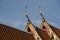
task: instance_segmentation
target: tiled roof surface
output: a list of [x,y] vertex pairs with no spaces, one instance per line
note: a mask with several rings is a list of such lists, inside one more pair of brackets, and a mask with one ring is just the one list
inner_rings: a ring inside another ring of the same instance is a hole
[[[43,40],[52,40],[49,36],[47,32],[41,29],[36,27],[31,21],[27,21],[30,23],[31,23],[39,35]],[[28,32],[31,32],[30,28],[27,26],[28,27],[27,30]],[[28,25],[28,24],[27,23],[27,25]],[[28,31],[28,30],[29,30],[30,31]]]
[[2,24],[0,24],[0,40],[34,40],[34,36],[33,38],[32,34],[27,33],[23,31],[19,30],[16,29]]
[[60,37],[60,29],[57,28],[49,24],[49,25],[56,34]]
[[43,40],[52,40],[47,33],[47,32],[41,29],[36,27],[36,30]]
[[[35,27],[36,30],[40,37],[44,40],[52,40],[49,36],[47,32],[39,28]],[[28,30],[31,30],[29,28],[28,28]],[[29,32],[29,31],[28,31],[28,32]]]

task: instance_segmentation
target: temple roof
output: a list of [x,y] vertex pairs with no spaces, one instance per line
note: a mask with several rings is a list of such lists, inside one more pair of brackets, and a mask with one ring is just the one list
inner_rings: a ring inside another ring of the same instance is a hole
[[2,39],[7,40],[34,40],[34,39],[33,35],[25,32],[11,27],[3,24],[0,24],[0,40],[4,40]]
[[49,36],[47,32],[39,28],[35,27],[37,32],[41,37],[43,40],[52,40]]
[[57,28],[49,24],[48,24],[55,33],[60,37],[60,29]]
[[30,20],[27,14],[26,16],[28,20],[27,24],[27,28],[28,32],[31,32],[31,30],[28,26],[28,24],[32,24],[32,26],[36,31],[42,39],[43,40],[52,40],[49,36],[47,32],[41,29],[36,27]]
[[[42,13],[41,13],[41,16],[42,16],[42,25],[44,25],[45,24],[45,27],[43,26],[43,29],[47,30],[48,33],[49,33],[49,30],[48,30],[49,28],[47,28],[46,23],[47,23],[47,25],[53,30],[53,32],[55,32],[55,33],[57,36],[60,37],[60,29],[59,29],[53,26],[46,21]],[[43,22],[46,22],[46,23]]]
[[[39,35],[43,40],[52,40],[46,31],[43,30],[37,27],[33,24],[31,23]],[[26,30],[30,30],[28,26],[28,29]],[[28,31],[28,32],[29,32],[30,31]]]

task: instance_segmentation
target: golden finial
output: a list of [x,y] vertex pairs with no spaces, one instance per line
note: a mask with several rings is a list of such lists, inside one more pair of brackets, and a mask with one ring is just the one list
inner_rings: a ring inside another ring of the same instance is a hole
[[41,6],[39,4],[39,12],[42,17],[43,17],[41,9]]
[[27,5],[25,8],[25,15],[27,15]]
[[27,17],[28,21],[30,21],[28,16],[27,9],[27,5],[25,8],[25,16]]
[[39,12],[42,13],[41,9],[41,5],[39,5]]
[[45,21],[45,19],[43,15],[41,10],[41,6],[39,5],[40,14],[42,17],[42,21]]

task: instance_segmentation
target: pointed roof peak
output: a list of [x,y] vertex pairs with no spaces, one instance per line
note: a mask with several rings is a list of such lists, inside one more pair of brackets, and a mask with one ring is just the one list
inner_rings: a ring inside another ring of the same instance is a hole
[[25,15],[28,20],[29,21],[30,21],[27,11],[27,5],[25,8]]
[[39,12],[42,13],[41,6],[40,4],[39,7]]
[[25,6],[25,12],[27,12],[27,6]]
[[39,7],[39,12],[42,17],[44,17],[42,13],[41,6],[40,4]]
[[40,14],[42,18],[43,23],[45,21],[46,21],[42,13],[41,8],[40,10]]
[[40,14],[43,19],[44,17],[42,13],[41,12]]

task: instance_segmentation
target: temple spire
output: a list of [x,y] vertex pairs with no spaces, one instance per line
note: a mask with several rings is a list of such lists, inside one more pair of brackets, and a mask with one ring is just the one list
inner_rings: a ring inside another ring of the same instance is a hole
[[46,21],[42,13],[40,13],[41,17],[42,17],[42,21],[45,22]]
[[40,4],[39,7],[39,12],[42,13]]
[[39,12],[42,18],[43,23],[45,21],[46,21],[43,15],[41,10],[41,6],[39,4],[39,11],[41,12]]
[[25,16],[27,17],[28,21],[30,21],[27,11],[27,5],[25,8]]
[[25,8],[25,14],[27,14],[27,5]]

